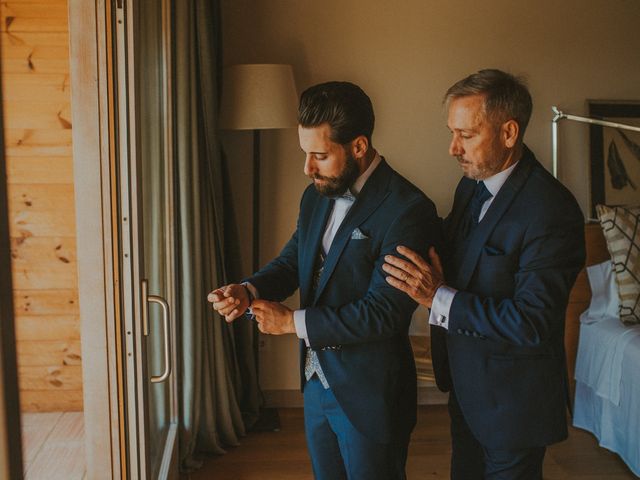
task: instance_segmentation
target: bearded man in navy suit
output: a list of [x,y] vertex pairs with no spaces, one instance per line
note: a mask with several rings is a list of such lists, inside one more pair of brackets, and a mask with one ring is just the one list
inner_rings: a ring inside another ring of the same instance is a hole
[[531,96],[522,81],[500,70],[483,70],[452,85],[445,97],[452,140],[448,152],[459,161],[464,175],[456,189],[452,210],[444,223],[445,250],[441,251],[443,262],[433,248],[429,253],[429,263],[410,249],[399,247],[398,252],[411,260],[389,256],[383,269],[389,273],[388,282],[431,309],[432,358],[438,386],[449,393],[452,441],[451,478],[455,480],[541,479],[545,446],[567,438],[566,414],[568,394],[564,344],[564,322],[569,293],[585,260],[583,216],[572,194],[543,168],[522,140],[532,109]]
[[[296,334],[300,339],[300,371],[305,409],[305,431],[315,477],[322,480],[358,479],[367,480],[404,480],[408,441],[416,419],[416,373],[408,333],[411,316],[417,305],[411,298],[386,283],[382,267],[385,255],[394,252],[400,242],[424,254],[440,237],[440,224],[434,205],[423,193],[393,170],[372,146],[374,115],[370,99],[358,86],[345,82],[330,82],[311,87],[302,94],[299,110],[299,141],[305,156],[304,173],[314,181],[303,193],[296,230],[278,257],[243,282],[218,288],[208,296],[215,309],[232,322],[250,307],[261,332],[272,334]],[[300,309],[293,311],[280,303],[300,288]]]

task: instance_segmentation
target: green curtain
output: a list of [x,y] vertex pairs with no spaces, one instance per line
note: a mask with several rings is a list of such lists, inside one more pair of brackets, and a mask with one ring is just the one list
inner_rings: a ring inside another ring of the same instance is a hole
[[179,345],[180,457],[183,470],[191,470],[200,466],[195,455],[199,452],[224,454],[224,447],[238,445],[239,439],[257,416],[259,398],[255,368],[254,339],[249,322],[239,321],[229,325],[212,310],[206,299],[207,293],[216,287],[237,279],[237,236],[228,186],[229,181],[218,130],[218,112],[221,90],[221,14],[218,0],[179,0],[174,3],[175,59],[174,77],[176,122],[175,135],[176,157],[176,193],[178,240],[178,301]]

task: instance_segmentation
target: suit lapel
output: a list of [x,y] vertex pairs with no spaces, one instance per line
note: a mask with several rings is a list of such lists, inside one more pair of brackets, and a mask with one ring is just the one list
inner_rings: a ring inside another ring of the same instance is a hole
[[354,229],[363,223],[381,204],[388,194],[388,184],[393,171],[383,158],[381,162],[371,175],[337,231],[325,260],[324,268],[316,290],[314,302],[319,298],[334,270],[349,240]]
[[303,247],[303,255],[300,267],[301,277],[300,281],[301,305],[308,305],[312,299],[309,298],[313,281],[314,269],[318,253],[325,228],[326,223],[333,206],[334,201],[319,194],[312,215],[312,219],[309,230],[305,238]]
[[536,161],[529,149],[525,146],[523,156],[519,163],[500,190],[481,221],[471,234],[458,277],[458,288],[462,290],[466,289],[474,272],[481,253],[490,235],[513,201],[528,178]]

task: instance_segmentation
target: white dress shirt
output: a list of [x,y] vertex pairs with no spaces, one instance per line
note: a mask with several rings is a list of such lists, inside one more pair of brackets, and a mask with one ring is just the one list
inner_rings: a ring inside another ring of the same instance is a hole
[[[360,175],[351,187],[344,194],[351,193],[351,196],[347,195],[335,199],[333,208],[327,222],[322,240],[322,246],[325,256],[329,251],[333,240],[342,222],[355,201],[355,197],[359,194],[366,182],[373,172],[381,162],[381,156],[376,152],[373,160],[365,172]],[[297,336],[305,341],[309,347],[306,324],[306,310],[294,310],[294,322]],[[250,291],[254,298],[260,298],[257,290],[252,284],[248,282],[244,284]]]
[[[351,196],[335,198],[333,208],[327,222],[322,240],[323,253],[326,255],[329,251],[333,240],[341,224],[355,201],[355,197],[359,194],[368,179],[380,163],[381,159],[380,155],[376,152],[374,159],[365,172],[360,175],[351,187],[345,193],[350,192]],[[297,336],[305,341],[309,347],[306,324],[306,310],[294,310],[294,321]]]
[[[448,329],[450,309],[457,290],[445,285],[443,285],[437,290],[432,303],[429,320],[429,324],[440,326]],[[478,224],[481,222],[490,206],[500,190],[518,163],[517,161],[515,164],[504,170],[484,180],[484,184],[491,195],[491,197],[483,203],[479,216]]]

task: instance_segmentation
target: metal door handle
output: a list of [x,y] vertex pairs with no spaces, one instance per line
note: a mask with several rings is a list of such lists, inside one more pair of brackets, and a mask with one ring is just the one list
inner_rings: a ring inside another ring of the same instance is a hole
[[144,337],[149,335],[149,326],[148,303],[157,303],[162,307],[163,313],[164,339],[164,370],[162,374],[158,376],[151,376],[150,383],[159,383],[167,380],[171,373],[170,329],[170,311],[169,306],[165,299],[159,296],[148,294],[148,285],[147,280],[142,280],[141,288],[143,301],[142,312],[143,333]]

